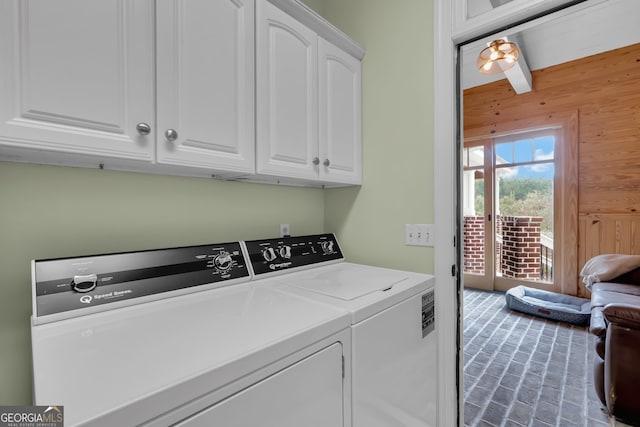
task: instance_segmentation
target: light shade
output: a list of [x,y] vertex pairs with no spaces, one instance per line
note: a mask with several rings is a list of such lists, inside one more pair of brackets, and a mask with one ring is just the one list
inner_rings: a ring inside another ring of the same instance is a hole
[[497,74],[512,68],[518,60],[519,54],[518,49],[515,43],[509,42],[502,39],[498,39],[491,42],[488,47],[483,50],[479,55],[476,64],[479,71],[484,74]]

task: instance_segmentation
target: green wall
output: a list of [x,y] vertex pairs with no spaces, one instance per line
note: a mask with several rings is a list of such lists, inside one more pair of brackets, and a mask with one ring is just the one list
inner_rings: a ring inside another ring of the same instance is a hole
[[434,223],[433,132],[433,5],[430,0],[322,0],[322,11],[323,16],[366,48],[363,64],[363,186],[359,188],[332,189],[326,192],[326,229],[337,233],[348,257],[352,261],[422,272],[433,273],[433,248],[404,246],[404,223]]
[[31,404],[31,352],[30,339],[31,285],[30,260],[38,259],[210,243],[271,237],[278,236],[280,223],[289,223],[294,234],[320,233],[324,231],[324,196],[322,190],[215,181],[206,179],[177,177],[98,170],[0,162],[0,302],[0,405]]

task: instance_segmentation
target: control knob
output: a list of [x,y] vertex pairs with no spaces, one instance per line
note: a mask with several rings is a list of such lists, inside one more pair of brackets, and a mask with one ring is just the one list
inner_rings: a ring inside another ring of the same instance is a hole
[[334,245],[333,241],[322,241],[320,244],[324,254],[326,255],[333,254],[334,252]]
[[270,247],[263,250],[262,254],[264,259],[269,262],[273,261],[276,257],[277,256],[275,250],[272,248]]
[[233,260],[232,262],[232,258],[230,254],[225,252],[222,252],[215,257],[214,262],[215,265],[217,269],[221,271],[225,271],[229,270],[232,266]]
[[78,292],[83,293],[89,292],[96,288],[98,279],[96,274],[91,274],[87,275],[75,275],[71,283],[71,287],[74,291]]
[[291,248],[292,247],[284,245],[286,246],[282,246],[279,250],[280,256],[285,259],[290,259],[291,257]]

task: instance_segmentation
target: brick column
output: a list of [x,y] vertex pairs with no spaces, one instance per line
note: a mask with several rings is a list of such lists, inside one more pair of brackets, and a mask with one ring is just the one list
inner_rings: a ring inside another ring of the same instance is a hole
[[540,276],[540,234],[542,217],[510,216],[501,216],[503,238],[501,264],[502,273],[504,277],[539,280]]
[[484,225],[484,216],[464,216],[464,272],[469,273],[484,274],[484,238],[485,234]]

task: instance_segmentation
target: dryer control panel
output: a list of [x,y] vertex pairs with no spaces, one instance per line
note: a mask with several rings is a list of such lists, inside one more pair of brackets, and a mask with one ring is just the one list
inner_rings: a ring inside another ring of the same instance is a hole
[[34,300],[33,317],[35,323],[43,323],[60,317],[65,318],[155,299],[248,281],[250,277],[240,242],[216,244],[70,258],[32,261],[33,296]]
[[340,261],[344,258],[334,234],[313,235],[249,241],[245,242],[253,272],[256,276],[306,266],[325,263],[331,261]]

